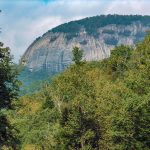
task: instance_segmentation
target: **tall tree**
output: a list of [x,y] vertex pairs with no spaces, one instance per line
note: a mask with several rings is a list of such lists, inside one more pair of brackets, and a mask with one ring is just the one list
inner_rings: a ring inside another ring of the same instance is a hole
[[74,64],[79,65],[81,62],[83,55],[83,50],[79,49],[78,47],[74,47],[72,51],[73,55],[73,59],[72,60],[76,63]]
[[10,54],[10,49],[7,47],[3,47],[3,43],[0,42],[0,149],[4,146],[9,147],[13,147],[14,150],[15,148],[15,138],[13,135],[13,127],[10,125],[6,115],[7,110],[12,108],[12,100],[16,98],[17,98],[17,92],[19,89],[19,82],[17,79],[17,70],[13,62],[12,63],[12,58]]

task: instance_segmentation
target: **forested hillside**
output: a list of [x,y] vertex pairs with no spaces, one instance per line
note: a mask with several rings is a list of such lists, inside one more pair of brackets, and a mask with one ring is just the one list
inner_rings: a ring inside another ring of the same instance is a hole
[[64,33],[75,34],[75,35],[79,33],[82,28],[85,28],[85,31],[89,34],[90,34],[94,35],[100,27],[104,27],[111,24],[120,25],[130,25],[134,22],[140,22],[145,25],[150,25],[149,21],[150,19],[150,17],[149,16],[133,15],[124,15],[126,16],[120,15],[100,15],[102,16],[88,17],[84,19],[75,21],[71,21],[71,22],[60,25],[57,27],[51,30],[48,31],[51,32],[56,32],[56,33],[60,32]]
[[135,48],[121,45],[114,48],[111,52],[110,58],[101,61],[87,62],[81,61],[82,51],[76,47],[73,51],[74,57],[73,59],[75,63],[62,73],[54,78],[51,84],[45,84],[40,92],[38,92],[31,95],[26,95],[22,97],[14,103],[16,106],[16,110],[9,113],[10,122],[16,127],[17,131],[19,131],[17,135],[20,140],[19,149],[28,150],[146,150],[150,149],[150,142],[149,138],[150,132],[150,54],[150,34],[145,37],[144,41],[140,42]]

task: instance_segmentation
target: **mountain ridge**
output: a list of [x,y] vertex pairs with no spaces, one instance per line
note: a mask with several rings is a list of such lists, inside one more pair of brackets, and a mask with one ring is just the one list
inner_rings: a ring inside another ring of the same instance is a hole
[[150,16],[132,15],[99,15],[101,16],[88,17],[80,20],[74,21],[69,22],[58,26],[52,29],[45,33],[40,37],[37,38],[28,48],[21,59],[22,64],[31,71],[39,71],[48,72],[49,75],[61,72],[68,66],[72,63],[72,56],[71,51],[74,46],[77,46],[84,50],[84,59],[88,61],[101,60],[110,56],[110,50],[114,48],[115,46],[123,44],[132,46],[136,44],[136,42],[141,41],[144,37],[146,35],[146,31],[150,29]]

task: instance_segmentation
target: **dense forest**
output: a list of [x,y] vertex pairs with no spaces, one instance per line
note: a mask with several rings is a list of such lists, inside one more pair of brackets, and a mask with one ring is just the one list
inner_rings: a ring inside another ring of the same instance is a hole
[[[150,142],[149,138],[150,132],[150,56],[150,34],[148,34],[143,41],[137,44],[136,47],[131,47],[122,45],[114,48],[111,52],[111,57],[100,61],[88,62],[82,60],[82,51],[77,46],[73,50],[73,61],[76,62],[63,72],[53,78],[51,83],[46,82],[43,86],[41,90],[32,94],[25,95],[14,101],[13,102],[14,109],[7,111],[7,118],[12,126],[15,128],[14,136],[18,139],[15,149],[30,150],[110,150],[146,150],[150,149]],[[11,147],[11,145],[7,145],[7,147]]]
[[48,31],[51,32],[58,33],[56,32],[68,33],[74,35],[78,34],[79,33],[81,29],[85,29],[85,31],[89,34],[94,34],[97,30],[98,28],[106,26],[111,24],[120,25],[130,25],[134,22],[140,22],[145,25],[150,25],[150,18],[149,16],[133,15],[123,15],[125,16],[119,15],[100,15],[102,16],[88,17],[84,19],[75,21],[71,21],[71,22],[60,25],[58,27],[54,28],[51,30]]

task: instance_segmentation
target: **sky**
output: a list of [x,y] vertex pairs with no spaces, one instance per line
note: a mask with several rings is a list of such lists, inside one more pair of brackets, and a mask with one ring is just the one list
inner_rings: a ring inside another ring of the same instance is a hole
[[2,32],[0,34],[0,41],[2,42],[11,49],[11,52],[14,56],[14,61],[17,62],[21,57],[30,44],[38,37],[42,35],[49,30],[56,26],[69,21],[81,19],[87,17],[99,15],[104,14],[120,14],[124,15],[127,14],[131,14],[150,15],[150,0],[0,0],[0,10],[3,10],[0,14],[0,27]]

